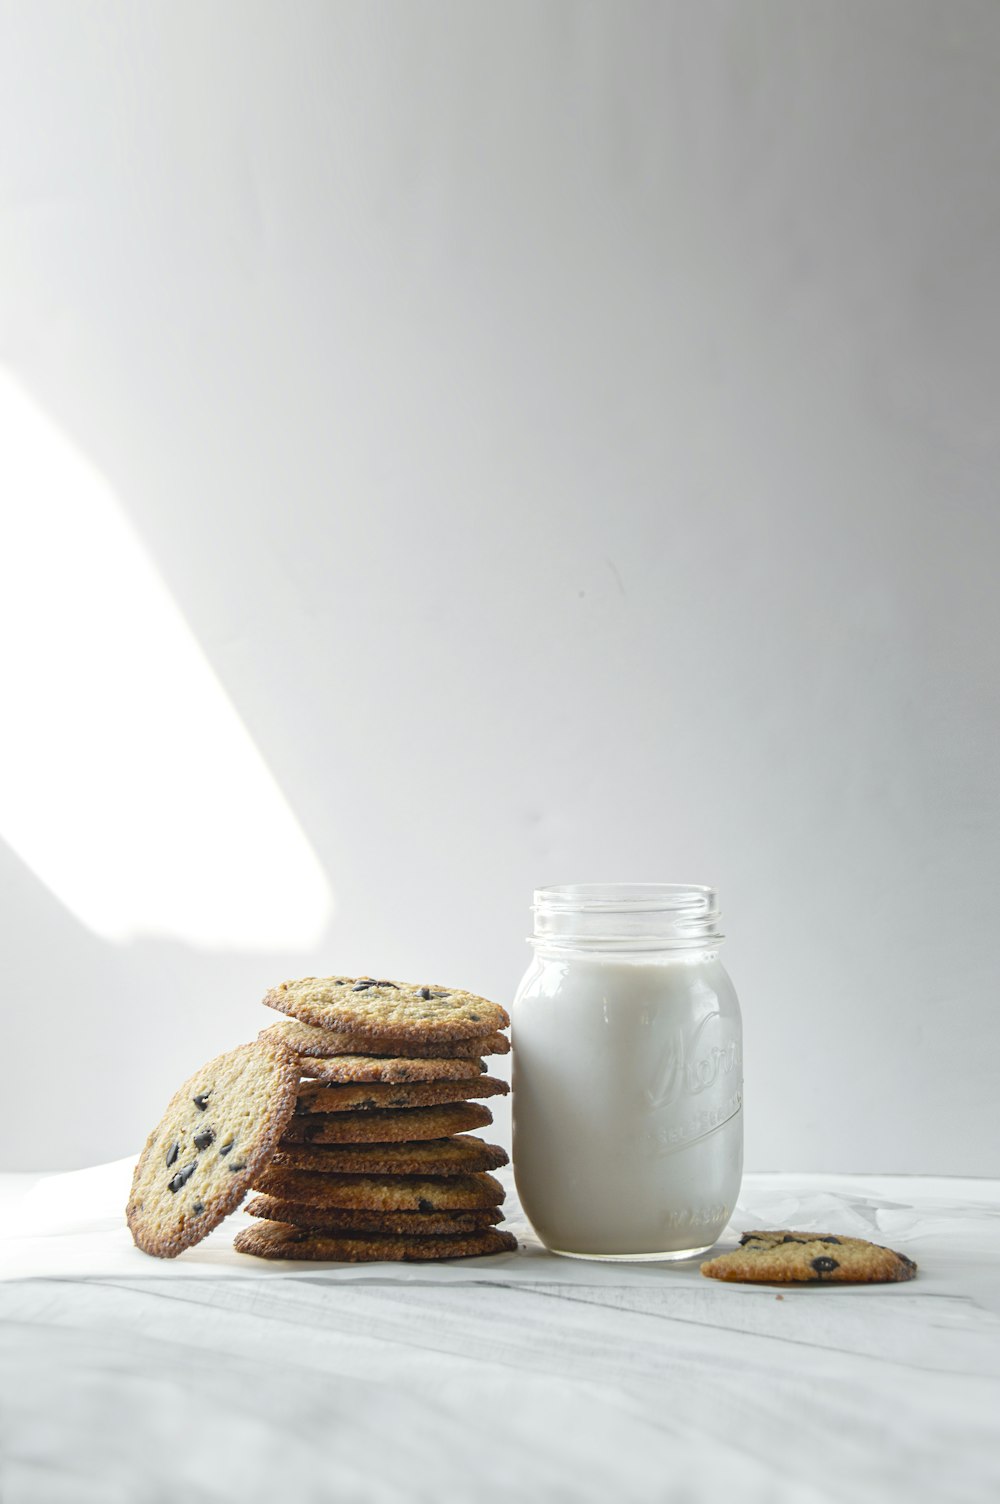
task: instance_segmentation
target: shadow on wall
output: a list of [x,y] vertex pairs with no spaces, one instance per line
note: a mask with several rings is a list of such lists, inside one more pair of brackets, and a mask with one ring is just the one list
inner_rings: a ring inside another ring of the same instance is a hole
[[[0,842],[0,904],[3,914],[3,1018],[0,1030],[0,1170],[74,1169],[136,1153],[174,1091],[200,1064],[225,1049],[252,1038],[277,1016],[259,1006],[267,987],[303,969],[303,953],[196,950],[175,940],[148,937],[114,945],[92,934],[65,909],[4,844]],[[306,952],[307,970],[322,964],[318,947],[312,962]]]
[[[4,675],[7,733],[0,742],[0,819],[7,997],[0,1137],[6,1168],[59,1168],[130,1152],[145,1134],[152,1087],[161,1074],[175,1085],[209,1053],[253,1034],[259,1019],[227,1028],[245,977],[252,1000],[286,969],[280,958],[317,950],[329,929],[333,899],[325,874],[296,818],[103,478],[28,399],[9,375],[0,371],[0,489],[7,514],[0,568],[0,631],[8,652]],[[196,1031],[193,1051],[183,1040]]]

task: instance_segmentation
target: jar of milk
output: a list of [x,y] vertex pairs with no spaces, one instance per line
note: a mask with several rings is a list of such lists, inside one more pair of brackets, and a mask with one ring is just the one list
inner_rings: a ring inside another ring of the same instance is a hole
[[735,1207],[742,1173],[742,1031],[737,994],[718,957],[720,915],[714,890],[696,885],[582,885],[546,887],[534,893],[534,959],[520,985],[512,1009],[513,1071],[513,1153],[516,1184],[526,1214],[546,1247],[559,1254],[602,1259],[682,1259],[702,1253],[716,1241]]

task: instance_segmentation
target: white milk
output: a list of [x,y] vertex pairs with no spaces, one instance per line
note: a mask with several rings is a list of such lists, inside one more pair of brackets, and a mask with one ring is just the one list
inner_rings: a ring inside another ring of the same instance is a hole
[[555,1252],[605,1258],[684,1257],[710,1247],[728,1221],[739,1191],[742,1167],[742,1073],[740,1012],[735,990],[713,949],[605,954],[536,942],[537,954],[520,987],[513,1006],[513,1153],[516,1184],[526,1213],[543,1242]]

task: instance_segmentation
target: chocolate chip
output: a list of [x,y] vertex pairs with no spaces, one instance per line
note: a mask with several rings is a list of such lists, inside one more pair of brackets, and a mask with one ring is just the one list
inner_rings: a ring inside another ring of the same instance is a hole
[[469,1014],[469,1018],[474,1021],[479,1021],[479,1015],[475,1013]]
[[819,1241],[825,1245],[834,1245],[841,1246],[841,1239],[831,1235],[814,1240]]
[[210,1127],[206,1127],[205,1129],[194,1135],[193,1141],[195,1149],[202,1151],[211,1145],[215,1138],[215,1130]]
[[431,996],[431,990],[427,987],[421,987],[418,992],[423,1000],[430,1000]]
[[[377,1107],[377,1102],[371,1098],[366,1098],[357,1104],[359,1109],[373,1109]],[[399,1105],[398,1099],[393,1105]]]
[[228,1155],[234,1146],[234,1139],[231,1139],[220,1145],[218,1152],[220,1156],[224,1156]]
[[172,1166],[177,1160],[179,1152],[179,1143],[175,1141],[170,1150],[168,1151],[165,1162],[167,1167]]
[[230,1164],[228,1167],[231,1173],[236,1173],[245,1169],[245,1162],[240,1162],[238,1163]]
[[177,1172],[173,1178],[169,1181],[168,1188],[173,1193],[178,1192],[186,1183],[191,1177],[197,1166],[197,1161],[193,1161]]
[[820,1274],[828,1273],[839,1267],[838,1261],[832,1257],[824,1256],[818,1256],[811,1261],[811,1267]]
[[353,985],[352,990],[356,992],[368,990],[376,984],[370,980],[362,980],[357,982]]
[[434,1211],[433,1203],[425,1198],[419,1198],[418,1203],[418,1210],[425,1213]]
[[196,1217],[202,1215],[204,1211],[204,1206],[200,1201],[196,1201],[193,1206],[193,1213]]
[[192,1099],[196,1107],[201,1111],[206,1111],[208,1100],[211,1094],[211,1089],[201,1094],[195,1095]]
[[381,980],[376,983],[376,985],[382,988],[388,988],[394,990],[398,990],[397,984],[391,981]]

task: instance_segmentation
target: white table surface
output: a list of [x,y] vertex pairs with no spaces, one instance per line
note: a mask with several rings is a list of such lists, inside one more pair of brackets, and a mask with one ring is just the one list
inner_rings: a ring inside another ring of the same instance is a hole
[[136,1504],[140,1501],[509,1501],[670,1501],[679,1504],[902,1501],[995,1504],[1000,1498],[1000,1181],[884,1177],[748,1175],[728,1244],[743,1226],[777,1225],[866,1234],[907,1252],[921,1264],[917,1280],[897,1286],[787,1290],[729,1286],[705,1280],[694,1265],[610,1266],[555,1259],[541,1251],[509,1202],[522,1243],[516,1256],[428,1268],[263,1265],[230,1253],[234,1218],[198,1248],[169,1263],[149,1260],[132,1248],[120,1218],[130,1167],[124,1162],[65,1177],[0,1176],[0,1499],[3,1504]]

